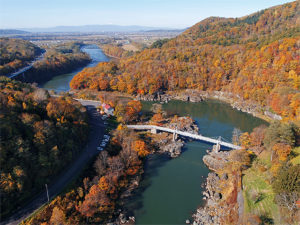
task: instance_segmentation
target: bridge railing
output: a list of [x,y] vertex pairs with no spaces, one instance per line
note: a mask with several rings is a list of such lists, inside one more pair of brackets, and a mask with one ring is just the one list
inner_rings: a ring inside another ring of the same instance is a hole
[[207,137],[198,134],[198,135],[187,132],[176,130],[170,128],[162,127],[154,125],[127,125],[128,128],[140,130],[149,130],[154,129],[171,133],[175,133],[180,135],[189,137],[194,139],[203,140],[203,141],[215,144],[219,144],[226,147],[234,149],[239,149],[242,147],[231,144],[233,143],[228,143],[223,141]]

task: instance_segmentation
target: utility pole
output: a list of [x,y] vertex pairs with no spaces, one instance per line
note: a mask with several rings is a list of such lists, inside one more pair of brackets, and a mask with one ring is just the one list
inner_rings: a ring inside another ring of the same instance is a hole
[[45,184],[47,196],[48,202],[49,204],[49,196],[47,184]]

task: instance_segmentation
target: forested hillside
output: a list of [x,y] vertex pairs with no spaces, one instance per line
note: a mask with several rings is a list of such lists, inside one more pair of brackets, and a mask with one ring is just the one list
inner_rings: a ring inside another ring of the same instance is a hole
[[206,19],[195,25],[177,37],[153,48],[147,49],[130,57],[123,58],[117,63],[101,63],[97,67],[87,69],[75,76],[71,83],[71,88],[76,89],[88,88],[98,90],[119,91],[134,94],[154,94],[158,92],[175,91],[186,89],[195,89],[203,91],[220,91],[233,93],[238,98],[250,101],[269,107],[274,112],[287,119],[300,119],[300,113],[299,109],[300,95],[299,91],[300,85],[300,58],[299,54],[300,40],[300,5],[299,1],[270,8],[251,15],[240,18],[222,18],[214,17]]
[[32,85],[23,83],[4,77],[0,77],[0,156],[0,186],[1,208],[1,217],[10,213],[32,196],[37,194],[40,190],[47,183],[65,167],[81,149],[87,140],[88,130],[86,109],[79,103],[67,97],[55,98],[50,97],[47,91],[38,88]]
[[26,65],[27,62],[29,62],[42,53],[42,49],[28,41],[18,39],[0,38],[0,75],[5,75],[9,73],[13,72],[17,69]]
[[[23,222],[22,224],[106,224],[110,221],[115,220],[119,210],[123,208],[125,199],[133,189],[137,187],[140,177],[143,172],[143,168],[144,158],[152,151],[150,142],[142,139],[139,134],[126,128],[125,126],[119,125],[116,130],[111,132],[112,138],[104,151],[100,151],[98,156],[93,164],[93,168],[90,166],[76,184],[71,187],[64,193],[58,196],[49,204],[44,207],[34,216]],[[124,121],[124,119],[132,120],[136,120],[139,116],[142,107],[141,102],[115,98],[110,95],[105,95],[100,98],[115,105],[117,121]]]
[[91,59],[87,53],[81,52],[81,48],[84,44],[77,42],[69,42],[61,44],[56,46],[48,48],[42,60],[35,62],[35,63],[32,69],[26,72],[24,77],[19,75],[16,79],[25,82],[35,82],[39,83],[47,81],[54,76],[70,72],[87,64]]

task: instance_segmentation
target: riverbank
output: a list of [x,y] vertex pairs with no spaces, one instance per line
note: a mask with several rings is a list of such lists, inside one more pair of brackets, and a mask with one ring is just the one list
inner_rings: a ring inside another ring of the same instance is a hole
[[50,80],[54,77],[60,75],[60,74],[69,73],[85,66],[92,61],[91,60],[85,53],[80,53],[75,55],[70,58],[65,58],[58,64],[54,61],[49,64],[47,59],[41,61],[38,65],[34,65],[31,69],[25,72],[24,71],[24,75],[20,75],[15,78],[15,79],[23,82],[27,82],[31,83],[35,82],[41,84],[39,83],[44,83]]
[[53,90],[57,92],[58,93],[62,92],[66,92],[70,90],[70,83],[73,78],[78,72],[82,71],[87,68],[96,66],[98,63],[103,62],[109,61],[109,60],[99,47],[96,45],[86,45],[85,47],[81,48],[82,51],[90,57],[92,61],[89,62],[91,63],[85,64],[85,67],[80,67],[76,70],[70,73],[67,73],[59,75],[52,77],[49,81],[45,82],[42,84],[40,86],[49,90]]
[[281,120],[282,117],[271,112],[265,107],[263,107],[256,103],[252,101],[247,101],[243,100],[240,96],[227,92],[215,91],[201,91],[188,89],[182,91],[174,92],[158,93],[151,95],[141,95],[139,94],[134,97],[138,100],[147,101],[156,101],[168,103],[171,100],[178,100],[186,102],[194,102],[192,103],[200,102],[205,100],[212,99],[218,100],[228,104],[233,108],[246,113],[253,115],[253,116],[264,120],[268,122],[272,120]]
[[205,207],[199,207],[193,217],[194,220],[193,225],[199,225],[206,224],[210,225],[233,224],[237,224],[243,221],[242,220],[244,211],[244,205],[242,193],[242,175],[241,171],[249,166],[250,161],[249,154],[243,150],[233,150],[229,152],[220,152],[213,150],[203,157],[203,161],[212,172],[209,173],[206,182],[206,191],[202,192],[206,201]]
[[[145,170],[147,174],[143,175],[138,188],[133,191],[134,195],[130,197],[136,206],[132,213],[122,212],[128,220],[130,216],[134,215],[136,219],[136,224],[151,223],[174,223],[172,224],[184,223],[188,216],[192,214],[199,204],[203,205],[201,185],[208,174],[208,168],[201,162],[204,152],[209,146],[201,143],[189,142],[185,144],[183,154],[179,157],[172,160],[163,160],[161,155],[158,163],[146,162]],[[228,139],[232,138],[232,129],[239,128],[244,132],[250,132],[255,127],[260,125],[262,121],[251,116],[233,109],[229,105],[221,103],[218,101],[205,101],[198,103],[193,103],[181,101],[171,101],[167,104],[162,104],[162,108],[169,115],[177,114],[181,116],[189,116],[197,121],[201,134],[209,136],[221,136]],[[143,140],[148,140],[149,136],[156,137],[163,142],[157,142],[159,147],[164,141],[167,145],[172,143],[172,134],[165,134],[161,133],[157,134],[143,133],[142,131]],[[146,111],[149,111],[153,106],[153,102],[143,102]],[[86,90],[83,94],[87,97],[92,95],[90,92]],[[163,121],[158,121],[164,126],[169,126],[168,124],[164,124]],[[167,198],[169,202],[163,202],[160,200]],[[166,151],[168,155],[172,154],[172,151]],[[165,136],[169,136],[167,141],[165,141]],[[123,95],[114,93],[119,97]],[[156,151],[161,151],[158,147]],[[173,215],[176,210],[176,216]],[[135,196],[136,192],[140,192]]]
[[47,48],[45,53],[43,54],[43,58],[33,63],[31,68],[27,70],[22,74],[20,74],[13,78],[23,82],[28,82],[32,83],[35,82],[40,84],[46,82],[50,80],[54,77],[65,73],[69,73],[77,69],[81,68],[85,66],[92,61],[91,57],[89,55],[86,51],[86,47],[90,45],[85,45],[80,42],[72,42],[60,44]]
[[269,123],[270,122],[276,120],[282,120],[282,116],[272,113],[267,107],[263,107],[256,103],[252,101],[246,101],[237,95],[230,93],[218,91],[204,91],[190,90],[190,89],[177,92],[158,93],[150,95],[140,95],[142,94],[132,95],[120,92],[95,91],[87,89],[81,90],[72,90],[72,94],[78,97],[83,98],[96,100],[99,93],[107,93],[116,94],[121,97],[131,98],[139,101],[167,103],[174,100],[185,102],[197,103],[209,100],[217,100],[221,102],[229,105],[234,109],[251,115],[255,117],[263,120]]

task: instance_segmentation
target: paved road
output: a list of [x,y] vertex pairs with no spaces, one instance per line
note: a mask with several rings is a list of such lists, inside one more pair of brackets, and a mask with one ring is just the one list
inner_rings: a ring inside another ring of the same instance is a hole
[[10,78],[13,78],[24,72],[25,72],[33,67],[34,63],[38,61],[43,59],[45,54],[45,52],[43,53],[37,57],[32,61],[30,63],[28,66],[21,68],[17,71],[11,74],[5,76],[7,76]]
[[[88,115],[89,113],[90,122],[89,122],[91,129],[88,142],[86,147],[74,162],[65,170],[61,174],[56,181],[49,185],[49,194],[50,198],[54,197],[62,191],[70,181],[72,181],[73,177],[78,174],[89,160],[98,154],[99,152],[96,148],[100,145],[100,140],[102,140],[105,131],[105,127],[101,118],[100,114],[96,111],[95,104],[88,101],[79,101],[87,107]],[[5,221],[1,222],[0,224],[9,224],[14,225],[19,223],[23,220],[29,216],[36,210],[42,206],[43,204],[47,202],[47,198],[46,193],[42,193],[35,198],[26,206],[18,211],[10,218]]]

